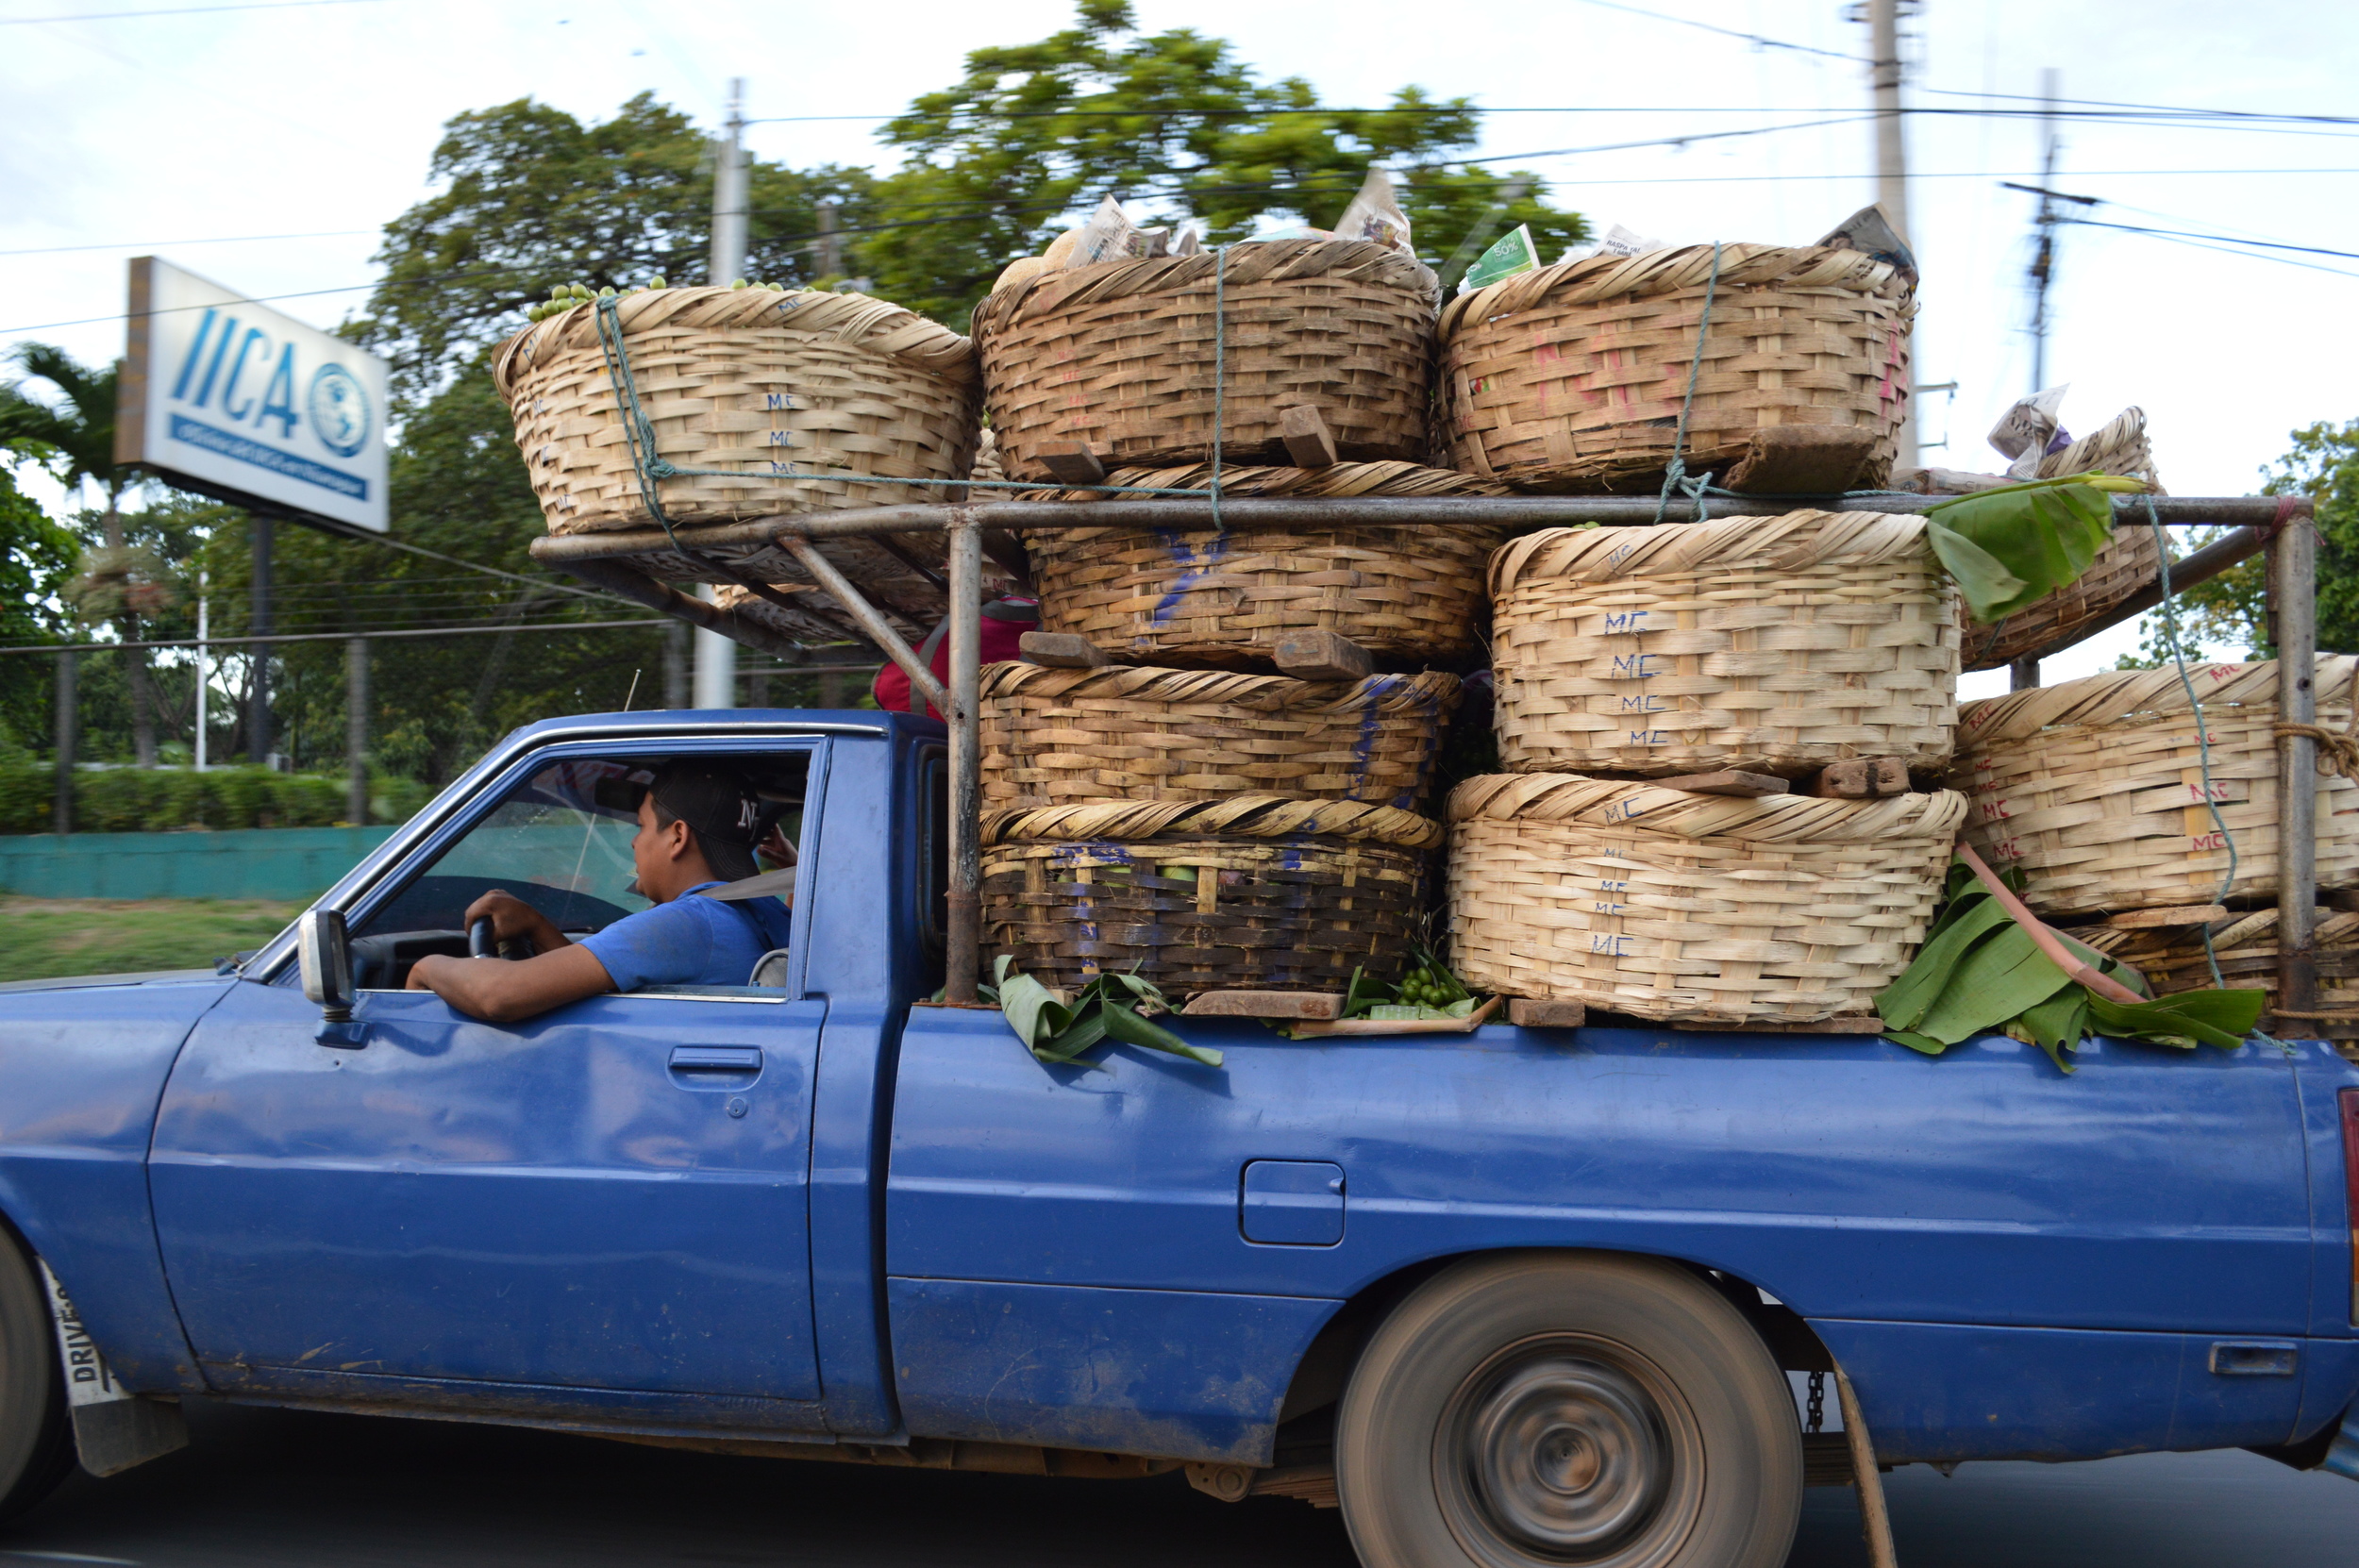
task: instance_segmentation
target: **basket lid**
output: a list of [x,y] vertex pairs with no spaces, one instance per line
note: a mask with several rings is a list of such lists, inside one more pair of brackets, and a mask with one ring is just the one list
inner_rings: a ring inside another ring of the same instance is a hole
[[1589,582],[1747,568],[1790,571],[1836,559],[1865,565],[1919,558],[1930,567],[1933,561],[1922,515],[1804,509],[1771,517],[1739,517],[1701,523],[1676,523],[1648,526],[1550,528],[1518,538],[1493,556],[1489,590],[1497,600],[1526,580],[1536,578]]
[[1023,662],[999,662],[983,667],[979,692],[984,699],[1006,697],[1062,700],[1086,698],[1134,702],[1140,705],[1224,705],[1252,712],[1293,710],[1343,712],[1374,716],[1405,715],[1431,718],[1449,711],[1458,702],[1461,682],[1455,675],[1430,671],[1415,675],[1373,675],[1356,682],[1308,682],[1280,676],[1115,665],[1086,669],[1053,668]]
[[[2186,682],[2171,665],[2156,670],[2113,672],[1961,705],[1958,741],[1962,751],[2024,738],[2049,728],[2138,724],[2190,711],[2189,683],[2204,707],[2274,705],[2278,689],[2278,662],[2189,664]],[[2320,653],[2317,658],[2314,688],[2320,707],[2350,708],[2359,669],[2359,657]]]
[[1103,802],[988,812],[980,822],[980,842],[986,845],[1021,841],[1079,841],[1229,836],[1289,838],[1310,835],[1422,850],[1439,846],[1445,834],[1440,823],[1398,809],[1352,801],[1307,801],[1263,793],[1243,793],[1210,802]]
[[1695,793],[1644,781],[1597,779],[1572,774],[1481,775],[1454,788],[1446,804],[1447,818],[1452,825],[1476,820],[1571,823],[1616,831],[1690,839],[1719,838],[1751,842],[1805,843],[1922,841],[1946,842],[1954,838],[1967,812],[1967,797],[1951,790],[1857,802],[1792,794],[1748,798]]
[[[1397,460],[1370,462],[1340,462],[1322,469],[1223,465],[1219,474],[1224,496],[1365,497],[1502,496],[1511,493],[1504,484],[1477,475]],[[1162,489],[1207,489],[1214,471],[1209,463],[1163,467],[1131,467],[1113,470],[1105,476],[1105,485]],[[1047,501],[1096,501],[1102,492],[1046,489],[1019,493],[1019,499]]]
[[[1440,315],[1439,340],[1446,344],[1456,331],[1543,304],[1560,307],[1617,298],[1635,298],[1705,286],[1713,277],[1715,245],[1706,243],[1631,256],[1592,256],[1521,274],[1452,299]],[[1719,245],[1717,289],[1776,284],[1787,288],[1839,288],[1905,299],[1912,291],[1895,265],[1860,252],[1822,246],[1793,247],[1734,242]]]
[[[1039,273],[990,294],[973,312],[974,330],[979,339],[1017,316],[1033,318],[1125,296],[1201,291],[1210,293],[1223,252],[1209,250],[1195,256],[1111,261]],[[1437,276],[1413,256],[1368,241],[1299,239],[1246,242],[1227,247],[1223,289],[1310,278],[1338,278],[1397,288],[1422,296],[1430,308],[1439,305],[1440,292]]]
[[[824,337],[900,359],[954,382],[968,383],[980,377],[972,341],[899,305],[862,294],[807,290],[699,287],[644,291],[620,297],[616,314],[625,336],[658,327],[701,329],[722,333],[761,328]],[[499,346],[493,364],[494,381],[503,397],[512,397],[513,385],[525,374],[557,355],[600,348],[594,309],[577,307],[517,333]]]

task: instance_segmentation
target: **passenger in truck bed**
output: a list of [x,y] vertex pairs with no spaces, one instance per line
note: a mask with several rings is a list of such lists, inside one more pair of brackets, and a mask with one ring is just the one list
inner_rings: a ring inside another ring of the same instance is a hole
[[666,763],[644,790],[617,779],[615,787],[634,792],[639,827],[631,844],[637,892],[655,903],[576,942],[532,906],[504,891],[489,891],[467,907],[465,925],[488,918],[498,942],[528,942],[533,956],[518,960],[434,955],[420,959],[410,972],[409,988],[430,990],[461,1012],[492,1022],[517,1022],[587,996],[666,985],[744,985],[763,954],[788,945],[789,923],[785,904],[772,895],[735,900],[699,895],[758,875],[755,849],[766,831],[762,803],[742,777],[721,766],[687,759]]

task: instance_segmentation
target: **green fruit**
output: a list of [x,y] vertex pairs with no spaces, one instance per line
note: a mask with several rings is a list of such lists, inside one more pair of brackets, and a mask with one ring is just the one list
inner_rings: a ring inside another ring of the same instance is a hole
[[651,279],[648,287],[657,290],[661,290],[667,288],[668,284],[664,276],[658,275]]
[[733,280],[728,286],[733,290],[740,290],[749,287],[748,281],[742,276]]
[[564,301],[570,297],[570,290],[567,286],[560,284],[552,289],[549,297],[550,302]]
[[570,292],[573,297],[577,300],[590,300],[594,296],[585,284],[576,283],[570,286]]

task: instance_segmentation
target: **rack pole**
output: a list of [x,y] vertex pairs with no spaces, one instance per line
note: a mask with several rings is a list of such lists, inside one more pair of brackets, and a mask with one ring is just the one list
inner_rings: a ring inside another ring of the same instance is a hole
[[2274,642],[2279,668],[2278,739],[2280,792],[2278,890],[2278,1010],[2297,1016],[2317,1011],[2316,926],[2316,742],[2309,735],[2290,733],[2292,726],[2315,726],[2317,722],[2316,664],[2316,528],[2309,516],[2295,516],[2276,533],[2269,545],[2269,585],[2274,612]]
[[979,894],[979,638],[981,562],[981,529],[962,509],[957,509],[947,531],[950,705],[945,711],[949,721],[949,818],[950,884],[947,892],[945,1001],[952,1005],[974,1005],[978,1000],[981,909]]

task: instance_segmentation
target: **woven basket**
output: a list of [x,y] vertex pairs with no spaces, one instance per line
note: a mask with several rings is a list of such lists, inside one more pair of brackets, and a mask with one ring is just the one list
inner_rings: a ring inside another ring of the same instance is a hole
[[2146,417],[2142,409],[2133,406],[2092,433],[2074,441],[2061,450],[2044,456],[2037,466],[2037,477],[2045,478],[2094,473],[2142,479],[2158,493],[2163,493],[2146,433]]
[[[2235,912],[2211,927],[2212,949],[2225,985],[2231,989],[2262,989],[2269,998],[2260,1026],[2267,1032],[2303,1038],[2359,1039],[2359,913],[2317,909],[2315,953],[2318,985],[2316,1010],[2345,1018],[2276,1018],[2279,909],[2273,908]],[[2137,929],[2086,926],[2069,933],[2086,944],[2141,971],[2157,995],[2207,988],[2214,984],[2200,926]]]
[[[1966,837],[1994,864],[2012,864],[2028,877],[2024,900],[2042,914],[2066,915],[2271,897],[2277,881],[2278,755],[2275,737],[2277,664],[2200,665],[2190,672],[2202,701],[2215,800],[2237,853],[2236,879],[2222,892],[2230,856],[2204,799],[2196,722],[2175,669],[2109,674],[1965,705],[1951,787],[1966,792],[1974,806]],[[2359,783],[2335,776],[2317,777],[2316,865],[2321,889],[2359,886]],[[2321,655],[2316,664],[2320,725],[2339,728],[2350,723],[2351,685],[2359,659]]]
[[1791,795],[1742,798],[1697,794],[1652,785],[1540,774],[1477,776],[1451,792],[1449,893],[1452,965],[1470,987],[1513,995],[1573,999],[1650,1020],[1691,1024],[1805,1023],[1863,1011],[1909,961],[1930,925],[1966,801],[1952,792],[1855,802]]
[[[1441,315],[1442,376],[1451,466],[1529,488],[1578,492],[1651,491],[1661,486],[1698,350],[1697,344],[1715,248],[1704,244],[1630,258],[1598,256],[1525,274],[1454,299]],[[1689,474],[1728,470],[1760,427],[1801,424],[1866,426],[1879,438],[1858,485],[1872,489],[1887,481],[1908,397],[1911,291],[1891,264],[1846,249],[1723,245],[1682,456]]]
[[1968,671],[2004,667],[2016,658],[2070,640],[2080,627],[2107,615],[2131,596],[2155,584],[2160,558],[2150,526],[2140,519],[2118,524],[2082,576],[1992,626],[1972,621],[1961,605],[1963,667]]
[[1514,772],[1603,772],[1656,776],[1729,768],[1797,776],[1846,758],[1899,757],[1914,770],[1939,770],[1952,753],[1959,654],[1954,591],[1937,570],[1920,517],[1803,510],[1778,516],[1640,528],[1549,529],[1512,542],[1491,562],[1497,729],[1502,765]]
[[1430,789],[1442,720],[1457,703],[1459,681],[1447,674],[1372,676],[1356,684],[1302,682],[1280,676],[1140,668],[1049,669],[1021,662],[986,666],[981,686],[982,798],[987,808],[1038,808],[1093,801],[1206,801],[1247,792],[1292,799],[1351,800],[1417,810]]
[[[1046,441],[1083,441],[1109,465],[1198,461],[1209,458],[1214,424],[1214,253],[1196,257],[1118,261],[1043,274],[991,294],[975,313],[974,325],[1003,461],[1013,479],[1046,479],[1037,453]],[[1439,292],[1434,275],[1410,256],[1365,242],[1298,240],[1246,243],[1228,251],[1221,312],[1225,332],[1221,432],[1225,459],[1236,462],[1287,461],[1280,432],[1281,410],[1302,405],[1319,409],[1344,458],[1354,460],[1421,459],[1428,446],[1432,327]]]
[[[722,522],[799,511],[945,500],[941,488],[858,480],[790,478],[786,467],[932,479],[965,478],[977,442],[979,377],[969,341],[902,308],[857,294],[696,288],[651,291],[624,297],[617,313],[640,402],[655,434],[656,456],[681,468],[727,469],[726,475],[684,475],[657,482],[663,509],[675,525]],[[553,534],[651,526],[591,307],[577,307],[508,340],[494,358],[494,376],[514,417],[517,440]]]
[[1424,901],[1427,857],[1442,839],[1440,824],[1393,808],[1248,794],[1215,803],[1108,803],[987,813],[982,824],[985,942],[989,954],[1012,954],[1025,972],[1056,988],[1083,986],[1103,971],[1135,972],[1176,996],[1211,989],[1342,990],[1356,967],[1387,979],[1403,971]]
[[[1113,656],[1163,664],[1263,669],[1274,645],[1289,632],[1316,628],[1336,631],[1388,661],[1416,664],[1464,659],[1477,653],[1487,557],[1508,536],[1504,526],[1476,524],[1452,526],[1358,525],[1246,532],[1090,528],[1034,531],[1027,541],[1043,599],[1044,629],[1079,634]],[[1404,462],[1338,464],[1328,469],[1224,468],[1221,485],[1228,495],[1351,498],[1499,494],[1503,488],[1465,475]],[[1109,484],[1199,489],[1210,481],[1209,466],[1124,470],[1109,475]],[[1082,493],[1051,491],[1035,499],[1082,499]]]

